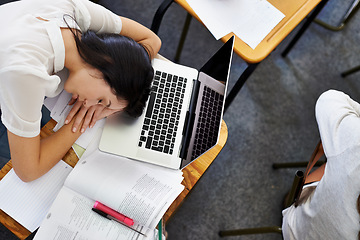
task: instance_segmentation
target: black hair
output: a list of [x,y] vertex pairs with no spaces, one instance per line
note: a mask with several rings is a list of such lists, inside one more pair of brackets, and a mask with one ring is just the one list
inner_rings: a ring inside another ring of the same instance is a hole
[[118,34],[97,34],[92,31],[87,31],[81,34],[81,39],[74,33],[77,48],[82,59],[88,64],[102,72],[104,78],[118,98],[126,100],[129,104],[123,109],[130,117],[137,117],[141,115],[149,95],[153,74],[153,70],[148,50],[143,46],[132,39]]
[[142,113],[149,95],[154,72],[151,63],[150,53],[146,46],[141,45],[132,39],[118,34],[108,33],[97,34],[89,30],[81,34],[79,38],[80,31],[75,30],[70,27],[65,18],[70,17],[77,24],[75,19],[69,15],[64,15],[63,19],[74,36],[76,44],[79,54],[84,61],[101,72],[105,80],[119,100],[123,99],[128,103],[124,110],[130,117],[139,117]]

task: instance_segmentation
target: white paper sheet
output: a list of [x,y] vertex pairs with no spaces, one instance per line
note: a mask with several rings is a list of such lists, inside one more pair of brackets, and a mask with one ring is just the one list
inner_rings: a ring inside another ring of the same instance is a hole
[[55,105],[58,98],[59,97],[55,97],[51,98],[45,98],[44,103],[45,107],[51,112]]
[[10,216],[30,231],[32,232],[38,228],[56,197],[72,169],[69,165],[62,161],[61,161],[56,165],[47,173],[38,179],[28,183],[23,182],[18,178],[13,169],[0,181],[0,208]]
[[72,108],[72,105],[68,105],[69,101],[71,100],[72,94],[69,93],[64,90],[55,98],[57,98],[56,102],[51,112],[50,116],[57,122],[58,122],[58,125],[64,123],[65,119]]
[[215,38],[219,39],[232,32],[252,48],[255,49],[256,47],[270,32],[270,31],[286,16],[265,0],[186,0],[190,6],[196,13]]

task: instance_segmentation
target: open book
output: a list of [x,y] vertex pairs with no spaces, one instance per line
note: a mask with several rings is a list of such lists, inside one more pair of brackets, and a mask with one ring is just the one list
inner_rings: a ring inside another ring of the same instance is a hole
[[[38,240],[83,239],[154,239],[154,229],[167,209],[184,188],[181,182],[183,178],[181,171],[164,168],[100,152],[97,148],[99,138],[90,144],[83,156],[69,175],[42,223],[34,239]],[[146,234],[147,238],[116,222],[101,216],[91,210],[96,200],[119,212],[135,220],[134,228]]]
[[[170,205],[184,188],[181,182],[183,178],[181,171],[170,169],[99,152],[98,146],[102,129],[101,125],[97,128],[93,127],[91,134],[83,134],[85,140],[79,145],[87,149],[73,170],[66,162],[61,161],[42,177],[29,183],[21,182],[12,169],[0,182],[0,208],[27,229],[32,232],[38,228],[42,221],[41,227],[34,239],[52,239],[56,240],[65,239],[143,239],[139,234],[113,221],[107,219],[91,211],[92,206],[96,200],[134,219],[138,223],[134,227],[146,232],[147,239],[152,239],[156,225]],[[68,97],[65,93],[53,99],[52,114],[54,109],[62,114],[58,114],[62,120],[65,115],[63,110],[67,108]]]

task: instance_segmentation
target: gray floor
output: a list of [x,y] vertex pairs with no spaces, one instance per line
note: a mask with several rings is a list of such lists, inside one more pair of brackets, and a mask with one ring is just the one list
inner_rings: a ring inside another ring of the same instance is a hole
[[[281,203],[284,195],[290,187],[295,170],[273,170],[271,166],[273,162],[307,161],[319,137],[314,112],[315,101],[321,93],[329,89],[337,89],[345,92],[360,102],[360,72],[345,78],[340,78],[340,72],[360,64],[359,47],[359,13],[351,21],[341,32],[332,32],[313,23],[286,58],[282,58],[280,54],[293,34],[288,37],[271,55],[262,62],[240,92],[224,117],[228,127],[229,135],[226,145],[218,157],[196,186],[183,205],[167,225],[170,240],[219,239],[217,232],[222,229],[281,224]],[[193,19],[180,63],[197,68],[201,66],[221,44],[197,21]],[[100,0],[99,3],[119,14],[136,20],[149,27],[154,13],[161,0],[142,0],[130,1]],[[168,11],[161,26],[159,34],[163,42],[160,53],[169,59],[173,59],[181,30],[186,14],[183,9],[175,4]],[[336,25],[350,4],[352,0],[330,1],[318,17]],[[231,71],[230,88],[247,65],[235,54]],[[269,234],[261,236],[252,236],[234,237],[230,239],[281,239],[280,235]],[[4,229],[0,234],[0,239],[12,239]],[[0,0],[0,4],[6,1]]]

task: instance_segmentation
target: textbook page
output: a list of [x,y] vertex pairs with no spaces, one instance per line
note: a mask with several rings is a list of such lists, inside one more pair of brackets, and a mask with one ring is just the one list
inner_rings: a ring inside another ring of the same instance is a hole
[[181,183],[183,179],[181,170],[174,170],[136,161],[121,157],[105,153],[95,150],[92,154],[86,155],[87,157],[80,160],[65,182],[66,186],[83,195],[95,201],[99,201],[113,209],[118,211],[147,227],[154,229],[164,213],[179,194],[180,194],[184,187]]
[[140,226],[134,226],[134,228],[146,234],[147,238],[114,221],[104,218],[91,210],[94,203],[94,201],[83,196],[66,187],[63,187],[58,195],[35,236],[34,240],[95,240],[134,239],[142,240],[143,239],[152,239],[153,233],[148,229],[144,229]]
[[62,161],[60,161],[47,173],[38,179],[28,183],[22,182],[15,173],[13,169],[9,171],[6,175],[0,182],[0,208],[27,229],[32,232],[38,228],[46,215],[62,186],[66,178],[72,169],[69,165]]

